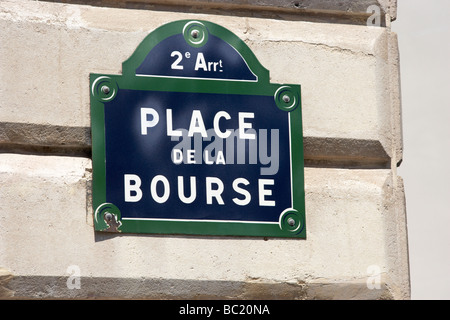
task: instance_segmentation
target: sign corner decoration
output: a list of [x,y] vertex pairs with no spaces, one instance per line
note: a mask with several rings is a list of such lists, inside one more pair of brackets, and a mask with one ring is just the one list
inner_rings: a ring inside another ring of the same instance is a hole
[[90,74],[93,178],[92,186],[95,231],[133,233],[306,238],[302,115],[300,85],[270,83],[268,70],[261,65],[251,50],[241,39],[225,28],[207,21],[180,20],[163,25],[148,35],[138,46],[130,58],[123,63],[122,75]]

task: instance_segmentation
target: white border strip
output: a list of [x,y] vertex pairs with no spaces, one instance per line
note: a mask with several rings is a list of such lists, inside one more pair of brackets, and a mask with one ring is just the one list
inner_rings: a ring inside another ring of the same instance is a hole
[[156,75],[136,74],[137,77],[143,77],[162,78],[166,78],[181,79],[200,80],[206,80],[225,81],[244,82],[251,82],[253,83],[258,82],[258,77],[256,76],[257,80],[249,80],[235,79],[217,78],[213,78],[193,77],[186,77],[176,76]]
[[162,221],[179,222],[177,221],[184,222],[210,222],[231,223],[236,223],[253,224],[257,223],[262,224],[279,224],[279,222],[256,221],[250,221],[230,220],[212,220],[192,219],[168,219],[148,218],[130,218],[122,217],[122,220],[132,220],[147,221],[145,220],[152,221]]

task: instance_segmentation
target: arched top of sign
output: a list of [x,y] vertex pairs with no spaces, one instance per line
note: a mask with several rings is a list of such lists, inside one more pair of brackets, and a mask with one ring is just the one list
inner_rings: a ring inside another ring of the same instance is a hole
[[169,23],[158,28],[147,36],[141,43],[130,58],[123,63],[123,75],[143,77],[156,77],[237,81],[269,83],[269,71],[261,65],[249,47],[238,37],[228,30],[214,23],[203,21],[182,20]]

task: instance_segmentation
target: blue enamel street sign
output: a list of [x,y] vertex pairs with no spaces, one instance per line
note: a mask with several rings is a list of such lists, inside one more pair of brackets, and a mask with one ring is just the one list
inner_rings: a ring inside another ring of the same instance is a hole
[[93,155],[93,200],[95,230],[108,232],[251,236],[306,238],[302,120],[300,85],[270,84],[268,71],[261,65],[246,44],[227,29],[209,22],[184,20],[166,24],[148,35],[123,65],[123,75],[90,74]]

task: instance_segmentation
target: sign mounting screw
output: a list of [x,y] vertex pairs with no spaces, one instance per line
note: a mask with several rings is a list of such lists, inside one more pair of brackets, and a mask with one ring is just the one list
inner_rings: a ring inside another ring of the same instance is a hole
[[295,220],[292,218],[288,218],[287,222],[290,226],[294,226],[295,224]]
[[198,30],[194,30],[191,32],[191,36],[195,39],[197,39],[199,35],[199,31]]
[[290,97],[288,95],[284,95],[282,98],[285,103],[289,103],[290,101]]
[[107,86],[105,85],[101,87],[101,89],[102,93],[107,94],[110,92],[110,88]]
[[106,221],[111,222],[113,218],[112,214],[108,212],[104,215]]

